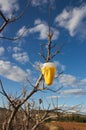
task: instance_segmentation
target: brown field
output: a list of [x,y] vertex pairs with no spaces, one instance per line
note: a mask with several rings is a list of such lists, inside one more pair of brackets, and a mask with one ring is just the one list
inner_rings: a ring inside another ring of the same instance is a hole
[[[72,122],[67,121],[69,122],[67,122],[63,121],[65,122],[57,121],[53,121],[49,122],[43,122],[43,124],[40,124],[36,130],[86,130],[86,123]],[[14,129],[12,130],[21,130],[25,122],[24,122],[23,118],[23,114],[20,112],[16,113],[18,114],[16,117],[17,121],[16,119],[14,123],[13,122],[13,127]],[[2,125],[7,118],[5,117],[9,117],[9,114],[10,114],[9,111],[5,110],[7,109],[2,109],[0,112],[0,130],[1,130]],[[32,122],[32,119],[30,123],[29,121],[29,130],[31,130],[31,129],[34,124],[34,122]],[[36,115],[36,111],[33,111],[33,115],[35,113]],[[8,116],[6,116],[6,112],[8,115]],[[84,119],[86,119],[85,117]],[[34,120],[34,117],[33,118]]]
[[[54,122],[46,123],[46,126],[50,129],[48,130],[86,130],[86,123],[82,123],[72,122],[56,122],[52,121]],[[57,128],[60,127],[59,129]],[[62,128],[63,128],[64,129],[62,129]]]

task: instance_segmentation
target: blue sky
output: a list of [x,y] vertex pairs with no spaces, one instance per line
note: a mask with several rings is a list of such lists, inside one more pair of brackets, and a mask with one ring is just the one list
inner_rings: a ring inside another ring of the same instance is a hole
[[[84,0],[62,0],[64,1],[58,0],[50,0],[51,11],[50,14],[50,21],[51,29],[56,31],[55,32],[53,36],[52,44],[56,44],[59,45],[64,44],[64,46],[61,51],[52,61],[56,64],[57,68],[57,74],[63,70],[63,74],[57,79],[55,79],[53,84],[50,88],[54,90],[62,86],[64,87],[57,93],[54,93],[50,91],[44,92],[46,93],[39,92],[32,97],[36,100],[40,98],[41,97],[51,102],[51,96],[56,103],[57,101],[57,97],[59,97],[59,106],[63,105],[61,104],[66,104],[66,106],[71,106],[79,104],[83,105],[82,106],[82,112],[86,112],[85,108],[86,106],[86,100],[85,102],[86,96],[86,1]],[[20,39],[15,41],[7,40],[1,38],[0,41],[0,77],[7,92],[14,94],[14,93],[22,91],[22,88],[24,88],[24,80],[25,80],[27,76],[29,80],[34,84],[38,77],[40,73],[38,69],[37,70],[39,64],[44,63],[44,60],[39,56],[40,48],[40,44],[47,45],[48,24],[49,0],[33,0],[30,6],[26,11],[25,15],[20,19],[15,22],[8,25],[7,24],[6,28],[1,32],[0,37],[6,36],[4,37],[14,38],[18,37],[22,35]],[[11,0],[13,1],[7,0],[0,0],[0,7],[6,17],[9,18],[17,16],[25,6],[27,2],[27,0],[22,0],[21,2],[18,0]],[[2,22],[2,21],[1,17],[0,20],[0,26]],[[45,106],[47,106],[46,100],[45,102]],[[15,12],[14,15],[11,13]],[[2,98],[1,94],[0,97]]]

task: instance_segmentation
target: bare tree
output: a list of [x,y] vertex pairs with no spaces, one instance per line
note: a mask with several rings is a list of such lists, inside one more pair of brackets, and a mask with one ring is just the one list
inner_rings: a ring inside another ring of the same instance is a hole
[[[41,88],[43,88],[43,90],[47,90],[49,88],[43,87],[43,84],[40,88],[40,84],[43,80],[43,76],[41,72],[39,76],[39,77],[36,82],[34,86],[28,79],[28,83],[29,82],[31,87],[34,88],[28,93],[30,94],[26,94],[25,92],[21,94],[21,96],[14,98],[13,97],[8,95],[8,94],[5,90],[3,86],[2,82],[0,79],[1,91],[0,93],[6,97],[10,104],[12,108],[12,110],[9,118],[7,122],[6,130],[10,130],[14,128],[12,128],[12,123],[16,114],[21,107],[32,95],[38,91],[42,91]],[[43,53],[43,51],[40,52],[42,53],[39,53],[42,58],[44,58],[45,62],[48,62],[53,58],[60,52],[61,48],[62,47],[55,47],[58,45],[53,45],[52,43],[52,39],[54,34],[54,30],[53,32],[51,32],[50,25],[49,26],[48,41],[47,48],[46,53],[47,51],[46,55],[47,53],[46,57]],[[39,125],[40,124],[48,118],[46,118],[48,113],[47,110],[38,121],[32,128],[32,130],[35,130]],[[5,22],[5,26],[1,29],[3,30],[6,25],[9,21],[9,19],[7,23],[7,21],[3,14],[1,12],[3,19],[4,17]],[[52,49],[55,48],[55,52],[52,53]],[[17,20],[18,18],[14,19],[9,22]],[[20,18],[22,16],[21,14],[19,17]],[[21,13],[23,14],[25,12]],[[52,91],[54,90],[49,90]],[[56,91],[58,91],[57,89]],[[3,130],[5,130],[4,128]]]
[[[33,87],[27,95],[26,90],[22,91],[24,92],[19,95],[20,96],[14,97],[13,96],[8,94],[5,90],[1,80],[0,81],[1,90],[0,93],[4,96],[5,96],[9,103],[9,116],[5,122],[4,122],[2,130],[16,130],[18,129],[14,127],[14,124],[17,123],[17,115],[20,111],[19,112],[20,108],[24,114],[24,119],[22,120],[23,122],[22,130],[28,130],[30,126],[29,122],[31,121],[33,122],[31,128],[29,129],[34,130],[36,130],[39,126],[41,124],[45,121],[49,119],[49,118],[53,118],[53,115],[49,115],[49,111],[50,105],[47,106],[49,106],[46,111],[45,111],[42,113],[39,107],[38,113],[38,114],[36,113],[32,114],[34,111],[30,108],[31,106],[28,102],[27,106],[28,110],[22,108],[24,107],[22,107],[35,93],[39,91],[42,92],[44,90],[48,91],[47,90],[55,92],[57,92],[63,87],[56,89],[58,90],[53,90],[49,88],[44,86],[44,84],[42,84],[40,85],[41,82],[45,80],[44,79],[43,75],[40,70],[40,74],[37,80],[34,85],[28,80],[30,87]],[[50,25],[50,18],[49,21],[49,25],[48,23],[49,29],[49,31],[47,36],[48,40],[47,47],[44,46],[46,53],[46,54],[44,53],[42,45],[41,44],[40,49],[41,49],[39,55],[44,59],[45,63],[51,61],[61,50],[63,46],[63,44],[59,45],[55,44],[52,43],[52,39],[54,35],[55,31],[54,29],[52,32]],[[6,26],[12,22],[14,22],[19,19],[23,16],[26,10],[29,6],[31,2],[31,0],[29,0],[24,10],[15,18],[10,19],[5,17],[5,16],[1,10],[0,13],[0,14],[4,21],[0,29],[0,33],[1,32],[5,29]],[[39,106],[42,102],[41,98],[39,101]],[[62,72],[60,72],[57,77],[58,78]],[[58,117],[58,115],[54,115],[54,117]],[[10,40],[12,39],[8,38],[6,38]],[[7,37],[3,37],[1,38],[5,38]],[[13,38],[12,40],[14,40]],[[52,51],[53,50],[55,51]]]

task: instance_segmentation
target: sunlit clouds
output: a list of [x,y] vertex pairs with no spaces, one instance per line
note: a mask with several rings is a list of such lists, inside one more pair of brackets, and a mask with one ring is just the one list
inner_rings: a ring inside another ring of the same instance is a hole
[[27,75],[24,70],[23,70],[19,67],[18,66],[13,64],[9,61],[4,61],[0,60],[0,75],[6,78],[17,82],[21,82],[24,81],[27,76]]
[[11,16],[13,12],[15,11],[13,10],[17,11],[19,9],[18,0],[11,0],[13,1],[7,0],[0,0],[0,7],[3,12],[4,13],[8,16],[12,17]]
[[26,52],[22,52],[20,53],[14,53],[12,56],[13,58],[19,62],[23,63],[23,64],[29,61],[29,58],[27,53]]
[[[78,31],[79,30],[80,32],[80,26],[81,28],[82,24],[86,24],[84,23],[84,19],[86,18],[86,5],[82,5],[84,6],[76,7],[75,7],[71,9],[72,8],[66,9],[64,9],[61,14],[60,14],[55,18],[55,22],[60,26],[68,30],[71,36],[74,36]],[[84,31],[84,28],[83,29]]]
[[[22,35],[24,37],[29,36],[31,34],[38,34],[38,37],[37,38],[41,40],[43,40],[47,39],[49,30],[49,27],[45,21],[41,21],[40,19],[36,19],[34,22],[34,27],[32,27],[28,28],[24,26],[19,29],[16,35],[16,37],[18,37]],[[55,28],[51,27],[51,32],[53,33],[53,37],[52,40],[56,40],[57,39],[59,35],[59,30],[58,32]]]

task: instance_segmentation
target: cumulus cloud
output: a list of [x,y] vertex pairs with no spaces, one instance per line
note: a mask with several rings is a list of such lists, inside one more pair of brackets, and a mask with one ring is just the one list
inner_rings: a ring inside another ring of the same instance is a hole
[[12,56],[13,58],[19,62],[24,63],[28,62],[29,60],[29,58],[26,52],[23,52],[19,53],[14,53]]
[[[48,25],[44,22],[43,22],[39,19],[37,19],[37,21],[36,19],[34,23],[36,26],[30,29],[29,32],[30,33],[39,33],[39,39],[43,40],[47,39],[47,34],[48,36],[49,29]],[[51,40],[56,40],[58,38],[59,32],[56,30],[53,36],[53,39]],[[52,26],[51,29],[52,33],[54,30],[54,28]]]
[[[36,19],[34,22],[34,27],[28,29],[28,28],[24,26],[18,30],[17,35],[17,37],[21,36],[22,34],[24,38],[25,37],[29,35],[30,34],[38,33],[39,37],[38,35],[38,39],[44,40],[47,39],[48,34],[49,30],[49,28],[47,24],[45,24],[47,23],[43,21],[43,23],[40,19]],[[52,27],[51,28],[51,32],[55,32],[54,33],[52,40],[56,40],[58,38],[59,32]]]
[[23,37],[29,36],[28,35],[28,28],[26,26],[22,26],[18,31],[15,38],[18,37],[22,36]]
[[38,25],[34,27],[29,30],[31,34],[32,33],[37,33],[38,31],[39,35],[39,39],[47,39],[48,27],[46,24],[41,24],[43,23],[39,24]]
[[3,55],[5,51],[4,47],[0,47],[0,56],[2,56]]
[[78,31],[77,30],[81,31],[80,30],[80,25],[81,27],[83,23],[84,24],[83,20],[84,20],[85,17],[86,19],[86,3],[85,5],[78,7],[76,7],[70,10],[64,9],[62,13],[55,18],[55,22],[58,23],[59,26],[63,27],[68,30],[71,36],[74,36]]
[[4,12],[2,13],[6,13],[6,15],[11,15],[14,10],[15,10],[15,11],[19,9],[18,0],[0,0],[0,9]]
[[59,79],[59,83],[63,86],[71,86],[75,85],[76,81],[76,77],[73,76],[69,74],[63,74]]
[[27,75],[21,68],[17,66],[12,64],[10,61],[6,61],[0,60],[0,75],[8,79],[18,82],[22,82],[24,80],[26,80],[24,79],[28,76]]
[[68,74],[62,74],[59,78],[58,80],[59,86],[69,87],[76,88],[82,88],[80,87],[85,88],[86,84],[86,79],[82,79],[80,80],[75,77],[75,76]]
[[[54,61],[55,64],[57,68],[57,69],[59,69],[59,71],[64,71],[66,67],[65,65],[62,65],[59,61]],[[57,71],[58,71],[58,70]]]
[[17,61],[24,64],[25,62],[26,64],[29,60],[29,57],[27,53],[28,52],[23,52],[21,47],[19,47],[15,46],[14,48],[13,46],[13,52],[12,57]]
[[16,46],[17,47],[13,47],[13,50],[16,54],[16,52],[20,52],[21,50],[21,48]]
[[34,21],[34,25],[36,25],[41,24],[41,20],[39,18]]

